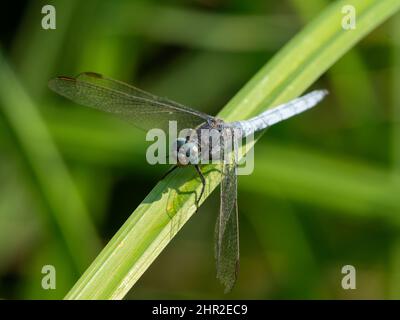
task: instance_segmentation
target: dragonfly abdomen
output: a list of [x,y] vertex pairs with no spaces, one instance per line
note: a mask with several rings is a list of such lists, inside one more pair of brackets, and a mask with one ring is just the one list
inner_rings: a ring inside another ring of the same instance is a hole
[[326,90],[315,90],[299,98],[293,100],[285,104],[280,105],[272,109],[268,110],[253,118],[247,120],[234,122],[229,125],[236,128],[239,127],[242,132],[242,137],[246,137],[249,135],[267,128],[275,124],[305,111],[317,105],[328,93]]

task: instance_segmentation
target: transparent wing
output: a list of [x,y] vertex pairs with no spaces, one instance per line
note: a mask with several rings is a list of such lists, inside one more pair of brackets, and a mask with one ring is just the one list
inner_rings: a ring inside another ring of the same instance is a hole
[[217,220],[215,233],[216,237],[215,242],[215,252],[217,268],[217,277],[225,287],[225,293],[229,292],[232,288],[236,281],[239,264],[239,232],[238,219],[237,196],[237,184],[236,165],[235,161],[229,161],[222,164],[221,200],[220,205],[220,213]]
[[96,73],[83,73],[75,78],[65,77],[58,77],[49,81],[49,87],[57,93],[68,98],[77,103],[107,112],[115,114],[119,117],[130,122],[137,127],[146,130],[154,128],[159,128],[167,131],[170,119],[177,121],[178,131],[187,128],[194,128],[203,123],[212,117],[206,114],[179,104],[170,100],[156,96],[122,82],[108,78]]

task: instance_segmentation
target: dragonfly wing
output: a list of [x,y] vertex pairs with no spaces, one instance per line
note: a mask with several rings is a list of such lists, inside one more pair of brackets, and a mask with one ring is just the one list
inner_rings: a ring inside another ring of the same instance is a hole
[[224,286],[225,288],[225,293],[231,291],[236,281],[239,264],[239,233],[238,218],[237,195],[237,187],[236,164],[222,164],[221,200],[220,207],[220,213],[217,220],[215,233],[216,237],[215,242],[215,251],[217,270],[217,277]]
[[83,73],[75,78],[65,77],[58,77],[49,81],[49,87],[54,91],[66,97],[79,104],[87,106],[117,115],[119,117],[130,122],[137,127],[146,130],[155,128],[159,128],[168,132],[169,122],[173,120],[177,121],[178,131],[187,128],[194,128],[203,123],[212,117],[196,110],[186,107],[170,100],[153,95],[137,88],[116,80],[111,79],[95,73]]

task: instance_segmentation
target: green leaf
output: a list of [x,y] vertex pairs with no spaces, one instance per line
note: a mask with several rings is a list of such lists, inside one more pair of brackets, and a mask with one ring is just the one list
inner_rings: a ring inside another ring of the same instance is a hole
[[[356,8],[357,18],[357,29],[348,31],[344,30],[341,23],[343,15],[340,9],[350,1],[338,1],[329,6],[314,20],[310,23],[294,38],[268,63],[262,68],[228,104],[221,112],[219,116],[228,121],[246,118],[270,107],[297,97],[303,92],[336,61],[362,38],[397,11],[400,7],[399,0],[354,0],[349,2]],[[192,168],[186,168],[173,173],[164,180],[160,181],[129,218],[67,295],[65,299],[122,299],[130,289],[195,211],[195,193],[200,191],[201,184]],[[203,201],[220,183],[220,175],[210,166],[205,167],[207,186]]]
[[78,273],[83,271],[90,262],[90,257],[94,255],[100,246],[100,242],[97,233],[73,180],[58,150],[38,109],[19,82],[15,74],[4,57],[0,47],[0,109],[15,138],[17,148],[24,162],[25,169],[28,171],[34,191],[39,195],[40,203],[49,214],[43,218],[50,228],[59,239],[70,256],[73,268]]

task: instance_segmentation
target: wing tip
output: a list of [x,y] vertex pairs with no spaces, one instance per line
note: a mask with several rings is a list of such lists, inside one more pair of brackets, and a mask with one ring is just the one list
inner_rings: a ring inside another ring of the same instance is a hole
[[75,82],[76,80],[76,79],[71,77],[65,76],[58,76],[53,78],[48,81],[48,86],[51,90],[56,92],[58,93],[59,86],[60,82],[66,82],[64,81]]
[[232,291],[236,283],[238,277],[239,267],[239,260],[236,260],[233,267],[234,269],[232,274],[231,272],[229,277],[226,273],[223,269],[222,271],[217,265],[217,272],[216,277],[224,288],[224,294],[226,294]]
[[232,291],[236,281],[236,278],[235,281],[230,281],[226,279],[223,277],[217,277],[217,278],[224,288],[224,294],[227,294],[231,292]]

